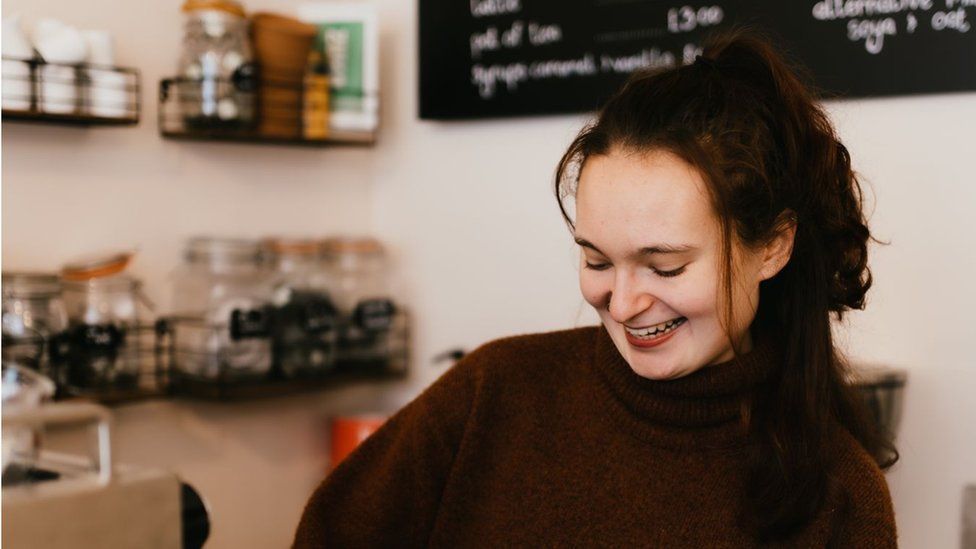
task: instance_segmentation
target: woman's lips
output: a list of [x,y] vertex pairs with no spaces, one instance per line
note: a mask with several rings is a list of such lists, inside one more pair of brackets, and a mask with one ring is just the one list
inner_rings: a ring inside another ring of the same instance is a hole
[[629,343],[633,346],[641,348],[649,348],[656,347],[665,343],[683,328],[687,321],[683,321],[680,325],[664,335],[651,339],[641,339],[632,335],[625,329],[625,335]]

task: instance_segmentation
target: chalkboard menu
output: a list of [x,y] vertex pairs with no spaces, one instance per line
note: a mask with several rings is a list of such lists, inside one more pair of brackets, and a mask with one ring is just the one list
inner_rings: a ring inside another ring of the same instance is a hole
[[426,119],[456,119],[589,111],[598,108],[631,72],[639,68],[664,68],[691,62],[701,50],[701,42],[709,32],[744,22],[768,31],[782,48],[812,71],[818,87],[843,97],[867,97],[976,90],[976,0],[727,0],[721,3],[683,5],[655,0],[419,0],[420,64],[420,117]]

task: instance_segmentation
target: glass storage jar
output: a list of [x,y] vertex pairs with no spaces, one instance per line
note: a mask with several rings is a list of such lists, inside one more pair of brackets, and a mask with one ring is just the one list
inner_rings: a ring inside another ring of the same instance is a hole
[[286,239],[272,239],[264,243],[275,269],[274,314],[272,333],[276,368],[286,377],[315,376],[325,374],[333,368],[336,360],[337,336],[337,311],[332,301],[328,276],[320,260],[319,245],[316,240]]
[[56,273],[4,272],[2,276],[2,357],[5,362],[14,362],[39,372],[52,379],[57,379],[56,373],[61,370],[66,351],[65,335],[68,325],[67,314],[62,296],[61,279]]
[[123,272],[132,256],[128,252],[79,261],[65,266],[62,271],[63,295],[69,322],[68,339],[69,357],[64,381],[72,388],[104,390],[113,389],[131,389],[138,386],[144,350],[140,335],[140,328],[148,319],[141,309],[141,305],[148,307],[148,301],[142,296],[141,281]]
[[174,282],[172,329],[174,361],[177,374],[207,381],[230,381],[261,378],[270,374],[272,362],[270,331],[270,305],[274,281],[266,265],[260,242],[242,239],[194,238],[186,246],[183,266],[177,271]]
[[249,127],[254,124],[257,79],[245,13],[240,3],[233,0],[188,0],[183,4],[184,23],[183,50],[179,65],[179,78],[177,82],[177,95],[184,124],[191,128],[234,128]]
[[397,303],[391,288],[390,266],[385,251],[380,242],[372,238],[336,237],[322,242],[323,258],[333,289],[333,300],[339,313],[340,321],[338,359],[341,366],[356,370],[373,369],[392,371],[405,371],[407,366],[408,342],[408,321],[405,309]]

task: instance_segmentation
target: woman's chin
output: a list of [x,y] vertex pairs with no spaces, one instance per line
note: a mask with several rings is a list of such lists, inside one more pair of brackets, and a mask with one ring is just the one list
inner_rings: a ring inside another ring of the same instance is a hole
[[624,340],[623,344],[625,346],[622,350],[617,342],[618,349],[634,373],[644,378],[654,380],[664,380],[675,379],[691,373],[687,368],[683,368],[680,362],[673,357],[660,355],[652,356],[637,349],[632,348],[628,342]]
[[628,363],[633,371],[641,377],[652,380],[662,381],[680,378],[691,373],[674,364],[662,363],[658,361],[641,360],[640,358],[628,359]]

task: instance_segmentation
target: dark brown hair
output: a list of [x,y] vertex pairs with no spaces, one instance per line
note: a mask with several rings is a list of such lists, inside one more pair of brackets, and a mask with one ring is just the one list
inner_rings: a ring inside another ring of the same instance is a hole
[[575,192],[579,171],[589,156],[608,154],[611,150],[671,152],[698,169],[706,181],[722,230],[726,327],[731,325],[732,244],[757,246],[769,241],[787,223],[797,223],[790,262],[774,277],[761,283],[759,305],[753,327],[770,331],[783,345],[783,362],[751,400],[744,415],[758,443],[749,457],[743,521],[762,542],[788,538],[815,517],[827,497],[830,475],[829,432],[832,421],[846,428],[883,469],[892,466],[899,456],[890,439],[876,425],[846,378],[847,366],[833,346],[829,314],[839,317],[848,309],[862,309],[872,280],[867,263],[867,246],[871,236],[862,211],[862,193],[849,157],[802,71],[787,61],[768,40],[753,29],[738,28],[711,37],[697,62],[661,72],[636,72],[577,136],[558,164],[555,187],[559,207],[570,228],[575,228],[562,200]]

